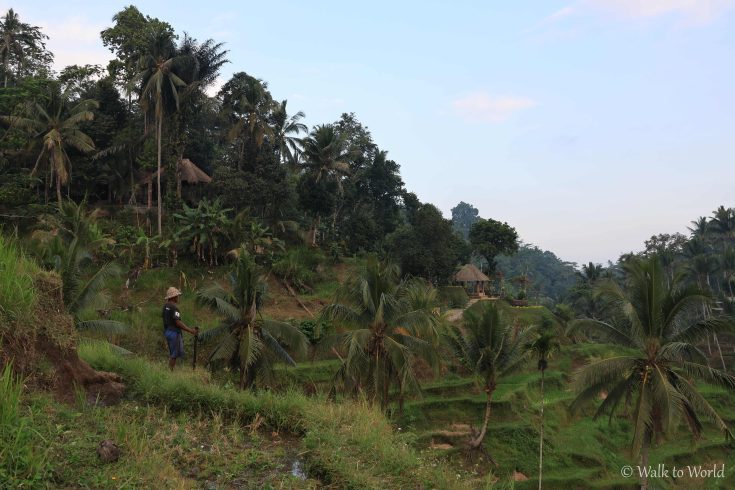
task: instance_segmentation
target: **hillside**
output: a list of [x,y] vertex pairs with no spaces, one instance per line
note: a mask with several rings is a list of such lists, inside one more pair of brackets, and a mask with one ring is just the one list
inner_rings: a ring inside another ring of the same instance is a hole
[[[531,361],[516,373],[501,380],[494,399],[487,437],[481,451],[468,451],[466,445],[482,418],[485,397],[474,378],[446,361],[438,372],[418,365],[422,391],[408,395],[402,412],[392,404],[387,418],[374,407],[340,396],[336,404],[326,399],[340,362],[328,353],[300,362],[296,368],[277,367],[278,391],[240,392],[233,387],[234,373],[209,373],[202,366],[209,347],[200,345],[199,366],[194,372],[187,364],[170,373],[164,364],[165,356],[160,337],[160,295],[171,283],[183,289],[181,309],[187,322],[201,326],[204,331],[217,325],[217,315],[196,302],[194,290],[223,277],[226,267],[204,269],[184,268],[159,268],[144,272],[130,288],[112,289],[113,301],[104,315],[130,323],[130,333],[108,339],[135,354],[122,355],[100,340],[83,340],[78,355],[98,372],[113,372],[125,387],[122,402],[110,404],[103,396],[71,391],[72,398],[61,396],[58,388],[47,393],[39,379],[59,377],[42,346],[35,367],[24,367],[32,382],[23,388],[6,380],[3,386],[6,413],[15,402],[20,411],[4,427],[23,431],[15,450],[24,457],[4,468],[15,480],[33,486],[116,488],[127,485],[165,485],[172,488],[221,487],[272,488],[369,488],[536,487],[539,414],[539,374]],[[615,488],[635,486],[635,481],[620,475],[620,468],[629,463],[630,423],[624,416],[593,421],[590,408],[575,416],[566,409],[574,396],[569,387],[574,370],[593,359],[606,358],[619,351],[606,344],[565,344],[550,360],[546,378],[546,456],[545,488]],[[273,277],[269,277],[263,310],[270,316],[295,322],[311,319],[332,297],[339,284],[360,265],[352,258],[336,267],[327,267],[312,290],[294,297]],[[694,444],[684,436],[662,441],[650,453],[651,464],[682,465],[708,465],[732,462],[733,449],[712,426],[706,426],[702,439]],[[497,300],[496,304],[511,324],[559,326],[555,315],[541,306],[515,308]],[[699,389],[730,425],[735,425],[735,396],[725,390],[703,385]],[[730,488],[735,482],[731,473],[723,479],[657,480],[662,488]],[[101,464],[94,451],[102,439],[113,439],[122,451],[117,463]],[[53,274],[42,273],[27,260],[19,261],[17,276],[53,278]],[[25,308],[44,303],[46,290],[35,288]],[[472,303],[470,309],[480,311],[489,301]]]

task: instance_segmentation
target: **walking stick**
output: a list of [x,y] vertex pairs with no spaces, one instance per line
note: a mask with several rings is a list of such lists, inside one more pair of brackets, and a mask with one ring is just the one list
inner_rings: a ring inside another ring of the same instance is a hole
[[200,328],[196,327],[196,332],[194,336],[193,357],[193,364],[192,369],[195,370],[196,368],[197,357],[197,353],[198,335],[199,329]]

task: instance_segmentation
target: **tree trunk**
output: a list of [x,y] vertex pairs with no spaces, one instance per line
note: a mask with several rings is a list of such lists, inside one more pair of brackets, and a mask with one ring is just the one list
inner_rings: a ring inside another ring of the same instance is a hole
[[640,476],[641,474],[641,490],[648,490],[648,452],[650,440],[650,436],[646,430],[647,433],[644,436],[641,457]]
[[61,209],[62,205],[61,183],[57,172],[56,179],[56,190],[57,198],[59,209]]
[[157,225],[158,235],[162,236],[162,207],[161,184],[161,150],[162,128],[163,117],[159,114],[157,128],[157,167],[158,171],[157,180]]
[[543,489],[542,488],[542,481],[543,459],[543,450],[544,428],[544,383],[545,371],[543,368],[541,371],[541,414],[539,444],[539,479],[538,486],[539,490]]
[[480,433],[476,439],[471,441],[469,445],[473,448],[479,447],[482,443],[486,434],[487,429],[489,421],[491,414],[491,403],[492,397],[495,387],[494,385],[488,385],[485,390],[487,395],[486,407],[484,417],[482,428]]
[[151,175],[148,181],[147,188],[147,208],[149,211],[152,207],[153,185],[152,175]]
[[719,354],[720,360],[721,358],[722,367],[724,372],[727,372],[727,368],[724,359],[721,348],[716,332],[713,332],[713,338]]

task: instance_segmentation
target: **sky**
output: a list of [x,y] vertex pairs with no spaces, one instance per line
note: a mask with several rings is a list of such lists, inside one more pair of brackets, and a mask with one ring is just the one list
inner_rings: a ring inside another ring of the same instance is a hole
[[[482,217],[505,221],[516,228],[522,240],[551,251],[564,260],[580,263],[616,261],[621,253],[642,250],[644,240],[657,233],[686,232],[691,220],[708,215],[719,205],[735,207],[735,63],[735,0],[645,0],[471,1],[259,1],[242,0],[237,2],[141,1],[134,3],[143,13],[170,22],[178,32],[226,43],[231,62],[222,72],[221,85],[235,72],[244,71],[266,81],[275,99],[288,99],[290,111],[304,110],[309,126],[336,121],[342,112],[353,112],[370,130],[376,143],[398,163],[407,189],[440,208],[447,218],[460,200],[475,205]],[[13,6],[23,21],[43,27],[58,70],[69,64],[105,64],[112,54],[100,42],[99,31],[110,25],[112,16],[130,2],[36,1],[11,2],[0,0],[0,11]]]

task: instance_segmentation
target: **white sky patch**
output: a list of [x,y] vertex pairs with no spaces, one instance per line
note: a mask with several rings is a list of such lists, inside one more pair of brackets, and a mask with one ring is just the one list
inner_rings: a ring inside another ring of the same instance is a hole
[[535,106],[536,102],[530,98],[522,96],[492,96],[484,92],[476,92],[455,100],[451,104],[455,114],[466,121],[477,122],[501,123],[511,118],[515,113]]
[[566,6],[556,11],[547,17],[541,22],[542,24],[553,23],[558,22],[574,14],[578,11],[572,6]]
[[69,65],[75,64],[80,65],[88,64],[101,65],[104,69],[113,56],[111,52],[104,47],[100,38],[100,33],[106,26],[93,23],[83,17],[74,16],[66,18],[52,24],[38,23],[44,33],[48,35],[47,48],[54,53],[54,69],[58,71]]
[[672,14],[676,14],[689,22],[698,23],[707,23],[720,16],[735,6],[735,0],[582,0],[581,5],[608,12],[632,19],[647,19]]
[[226,82],[224,78],[218,76],[211,85],[206,88],[205,93],[210,97],[215,97],[221,89]]

